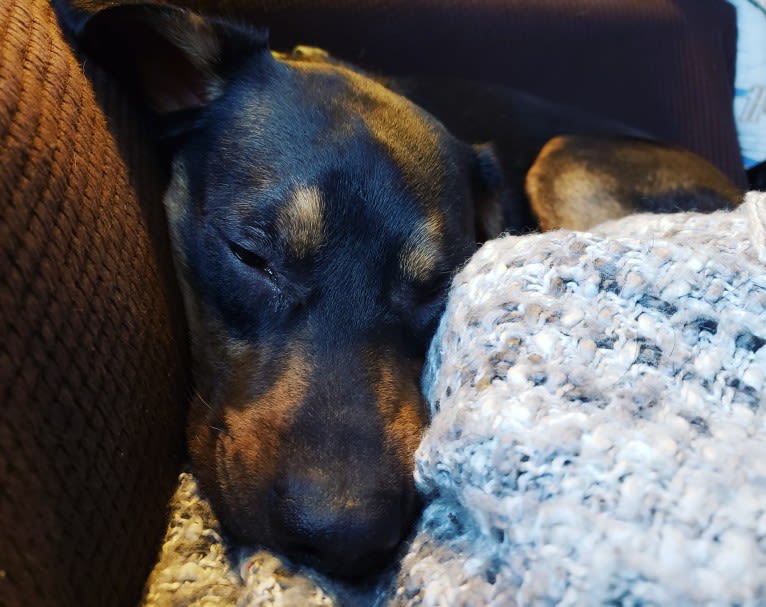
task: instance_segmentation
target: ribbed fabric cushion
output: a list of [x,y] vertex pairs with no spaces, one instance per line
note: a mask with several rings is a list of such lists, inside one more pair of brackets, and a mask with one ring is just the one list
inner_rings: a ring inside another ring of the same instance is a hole
[[[6,0],[0,4],[0,429],[0,606],[127,606],[136,604],[165,528],[167,511],[182,452],[184,403],[188,394],[182,312],[174,287],[161,209],[161,178],[132,117],[110,93],[99,100],[109,111],[112,134],[81,66],[63,40],[54,14],[47,0]],[[105,90],[97,77],[96,90]]]

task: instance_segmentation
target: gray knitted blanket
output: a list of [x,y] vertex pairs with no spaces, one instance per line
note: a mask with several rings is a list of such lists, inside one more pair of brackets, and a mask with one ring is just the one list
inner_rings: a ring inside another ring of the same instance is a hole
[[498,239],[485,245],[455,278],[447,309],[429,354],[423,385],[434,417],[416,456],[416,481],[430,501],[398,568],[364,591],[350,590],[310,573],[291,570],[274,555],[230,547],[226,552],[211,512],[188,474],[182,476],[163,552],[147,587],[146,605],[360,605],[366,603],[421,606],[608,605],[766,605],[766,194],[750,193],[741,208],[729,213],[634,216],[604,225],[590,233],[560,232]]

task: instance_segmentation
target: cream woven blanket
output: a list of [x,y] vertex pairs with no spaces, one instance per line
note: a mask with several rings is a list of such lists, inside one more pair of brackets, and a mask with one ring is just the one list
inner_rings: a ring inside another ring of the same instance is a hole
[[498,239],[485,245],[455,278],[448,306],[429,354],[423,385],[434,417],[416,457],[416,478],[430,502],[397,569],[364,591],[350,590],[308,573],[292,571],[273,555],[240,548],[224,550],[214,519],[190,476],[182,477],[165,546],[147,589],[147,605],[286,605],[378,604],[438,606],[591,605],[766,605],[766,194],[751,193],[737,211],[712,214],[641,215],[606,224],[590,233],[560,232]]

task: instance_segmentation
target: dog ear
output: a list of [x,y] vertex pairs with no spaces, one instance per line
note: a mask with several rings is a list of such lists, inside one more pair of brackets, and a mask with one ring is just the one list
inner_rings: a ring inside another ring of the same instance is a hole
[[267,32],[221,19],[204,17],[188,10],[166,5],[132,4],[108,8],[82,19],[76,24],[74,33],[84,53],[138,93],[141,99],[158,115],[200,109],[221,95],[226,82],[235,70],[248,58],[261,51],[264,57],[269,57]]
[[506,190],[503,170],[491,143],[473,145],[474,162],[473,179],[475,228],[477,239],[480,243],[500,235],[504,227],[503,214],[503,201],[506,195]]

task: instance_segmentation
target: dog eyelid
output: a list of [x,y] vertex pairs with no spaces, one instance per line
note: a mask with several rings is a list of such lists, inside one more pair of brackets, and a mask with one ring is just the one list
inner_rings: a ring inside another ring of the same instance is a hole
[[272,281],[276,281],[276,274],[269,265],[266,259],[257,253],[232,241],[228,241],[229,248],[234,256],[242,263],[252,268],[265,275]]

